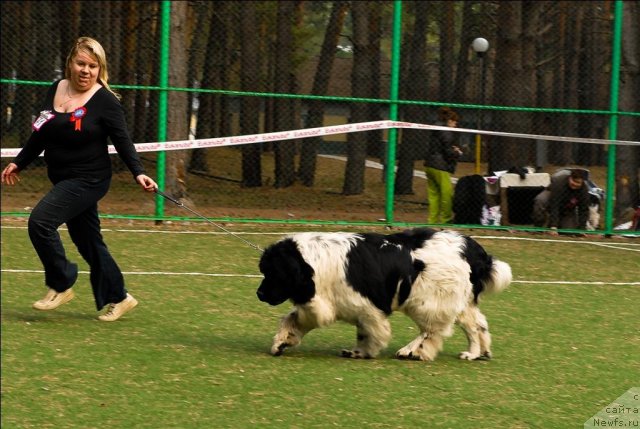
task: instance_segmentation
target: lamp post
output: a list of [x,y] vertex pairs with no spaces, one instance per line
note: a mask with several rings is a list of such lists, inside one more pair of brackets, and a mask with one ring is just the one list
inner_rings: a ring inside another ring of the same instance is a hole
[[[485,105],[485,90],[486,70],[484,58],[484,54],[489,48],[489,42],[485,39],[480,37],[473,40],[472,45],[472,49],[476,52],[477,56],[480,61],[481,73],[481,104]],[[476,160],[475,165],[477,174],[480,174],[481,148],[481,136],[478,132],[476,135],[476,147],[475,156]],[[477,117],[477,129],[482,129],[482,112],[480,111]]]

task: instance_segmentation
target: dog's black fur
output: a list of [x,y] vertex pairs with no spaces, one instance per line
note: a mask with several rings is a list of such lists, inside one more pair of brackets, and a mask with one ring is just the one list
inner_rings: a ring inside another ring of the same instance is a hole
[[455,187],[452,207],[454,214],[453,224],[482,224],[483,209],[487,204],[487,199],[486,184],[484,178],[480,175],[477,174],[460,177]]

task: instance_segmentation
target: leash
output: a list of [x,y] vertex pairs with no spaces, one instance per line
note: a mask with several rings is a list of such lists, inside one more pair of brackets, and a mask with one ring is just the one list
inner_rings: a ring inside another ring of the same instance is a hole
[[158,189],[154,191],[159,195],[177,205],[187,210],[206,221],[220,229],[226,233],[231,235],[247,244],[262,253],[263,249],[247,240],[230,231],[218,224],[212,221],[208,218],[199,213],[185,205],[181,202],[166,194]]

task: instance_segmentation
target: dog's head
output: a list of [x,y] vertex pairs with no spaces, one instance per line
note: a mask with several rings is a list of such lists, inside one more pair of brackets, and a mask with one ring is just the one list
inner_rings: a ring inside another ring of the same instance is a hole
[[278,305],[290,299],[296,304],[305,304],[315,295],[315,284],[313,280],[314,270],[304,259],[293,240],[288,238],[271,245],[265,250],[259,264],[259,268],[264,277],[257,291],[257,295],[260,300],[274,306]]

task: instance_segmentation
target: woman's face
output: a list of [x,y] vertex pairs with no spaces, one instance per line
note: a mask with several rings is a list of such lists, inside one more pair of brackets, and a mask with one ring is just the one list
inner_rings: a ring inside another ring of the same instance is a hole
[[449,119],[447,122],[447,126],[450,127],[457,127],[458,120]]
[[70,69],[70,79],[74,89],[78,91],[85,91],[90,89],[96,84],[100,68],[97,59],[91,55],[83,51],[79,51],[77,55],[73,57],[69,65]]

